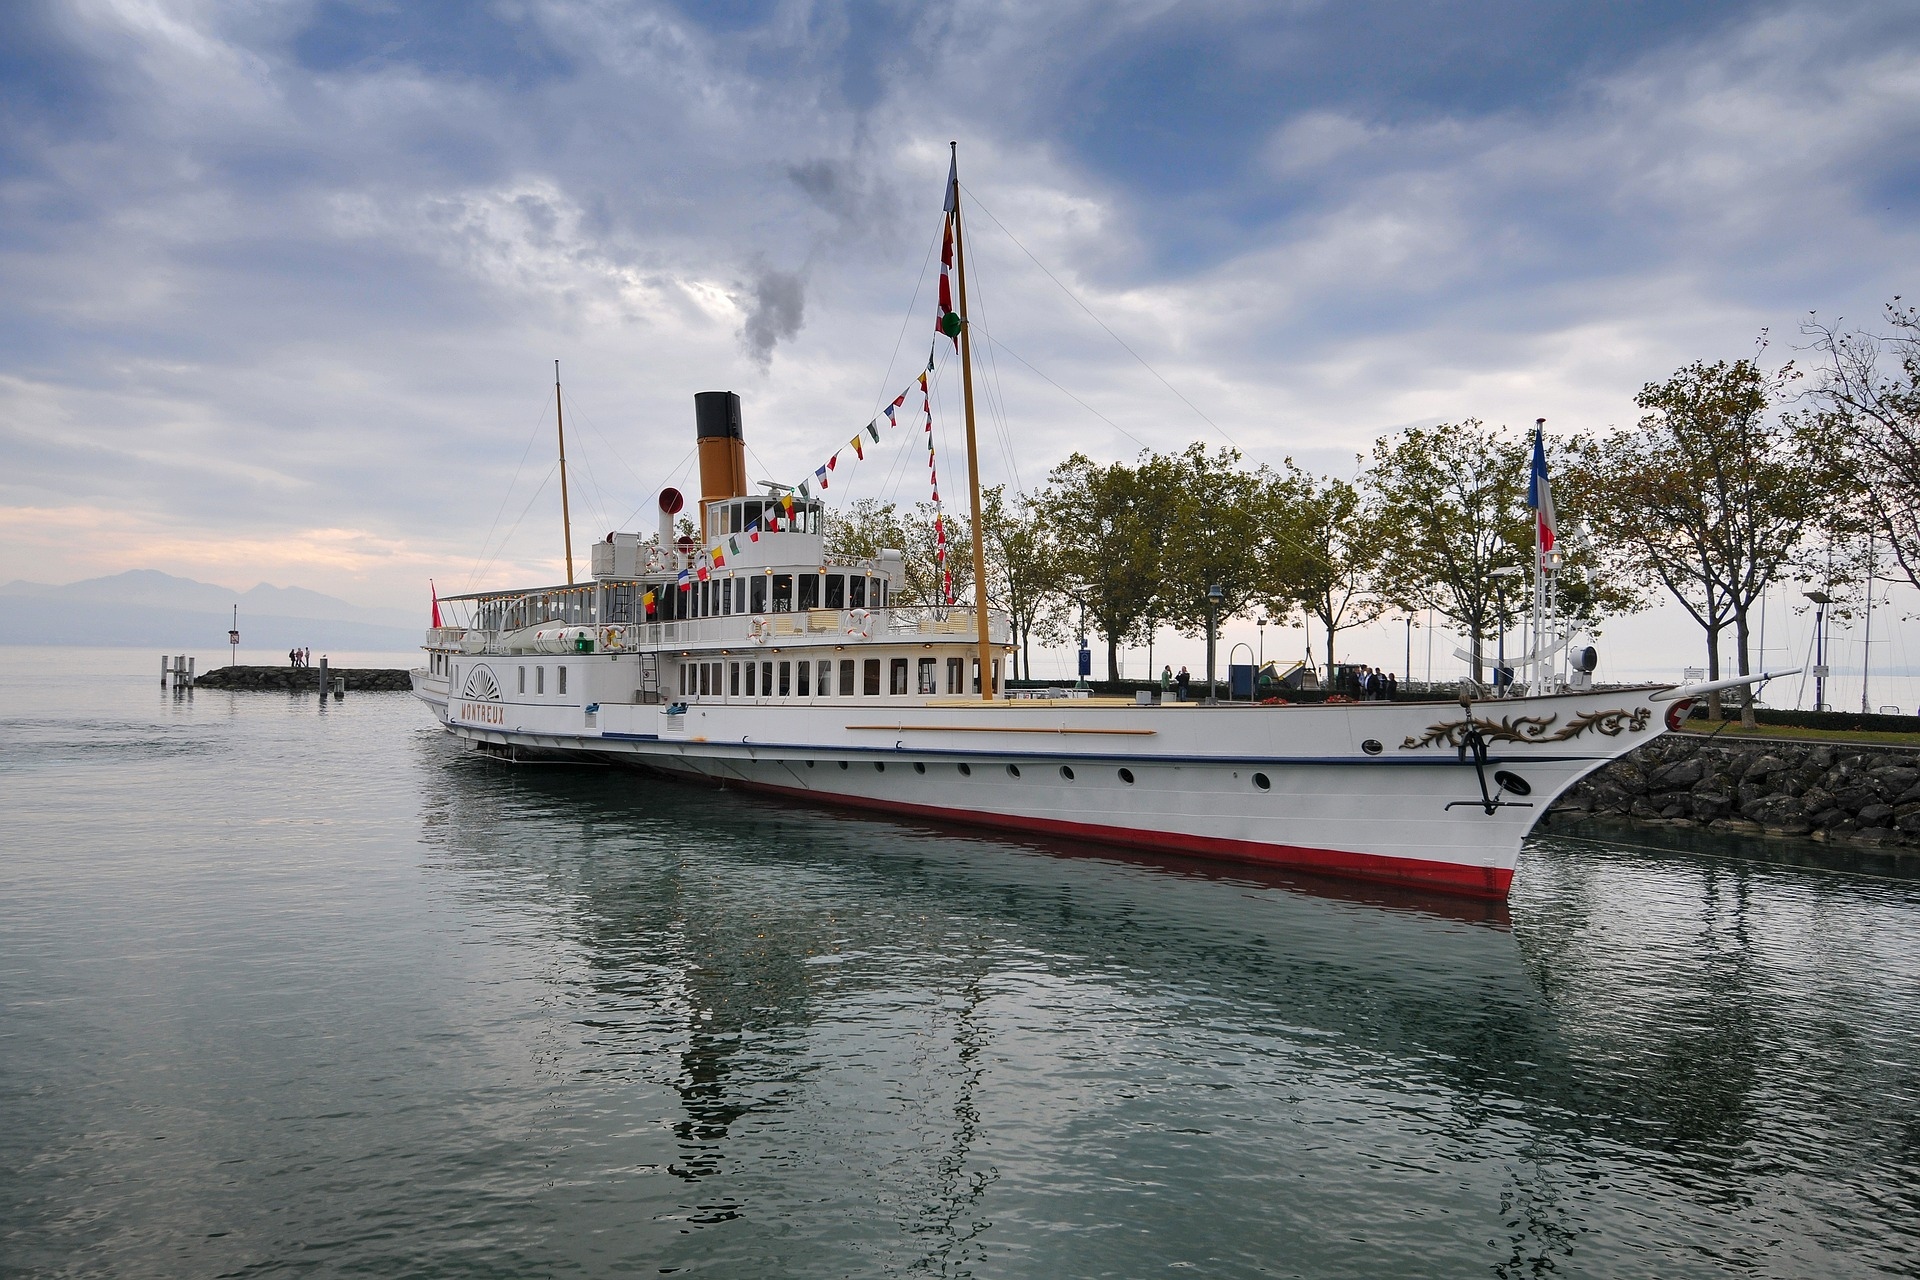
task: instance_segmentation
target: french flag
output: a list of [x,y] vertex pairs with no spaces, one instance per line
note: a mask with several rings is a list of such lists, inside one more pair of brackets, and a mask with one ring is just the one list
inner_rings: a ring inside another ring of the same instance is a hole
[[1536,513],[1537,547],[1543,557],[1552,551],[1556,536],[1556,518],[1550,491],[1544,448],[1544,418],[1536,421],[1536,429],[1527,499],[1527,503]]

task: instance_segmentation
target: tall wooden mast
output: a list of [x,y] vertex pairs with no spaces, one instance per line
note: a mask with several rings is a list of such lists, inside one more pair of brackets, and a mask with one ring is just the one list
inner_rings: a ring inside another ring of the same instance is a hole
[[994,698],[981,495],[976,437],[974,396],[971,372],[970,329],[959,185],[957,175],[957,142],[950,143],[952,183],[948,196],[952,207],[956,276],[961,323],[959,335],[972,534],[972,550],[980,697],[988,702]]
[[558,435],[559,467],[563,512],[563,527],[565,544],[567,583],[571,585],[575,582],[571,540],[570,515],[566,463],[564,444],[564,428],[561,398],[559,362],[555,359],[556,420]]

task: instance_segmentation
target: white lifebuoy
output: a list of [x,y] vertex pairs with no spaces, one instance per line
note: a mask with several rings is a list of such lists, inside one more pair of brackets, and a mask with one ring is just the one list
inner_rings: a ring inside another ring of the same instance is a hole
[[768,618],[764,615],[756,615],[750,623],[749,636],[750,641],[757,645],[766,645],[771,631]]
[[846,634],[863,638],[871,638],[872,618],[871,611],[863,608],[857,608],[848,612],[849,624],[846,630]]
[[601,645],[604,650],[614,650],[620,648],[619,628],[610,626],[603,629],[601,636]]

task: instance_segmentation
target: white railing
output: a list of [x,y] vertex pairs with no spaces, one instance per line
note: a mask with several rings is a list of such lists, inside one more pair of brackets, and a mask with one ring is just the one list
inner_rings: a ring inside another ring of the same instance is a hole
[[[909,638],[969,639],[976,634],[972,609],[936,610],[921,605],[868,611],[825,609],[755,615],[737,615],[647,623],[594,626],[596,652],[621,652],[693,646],[752,645],[899,643]],[[1011,628],[1004,616],[990,612],[990,642],[1002,646],[1011,643]],[[505,649],[500,633],[486,633],[485,653],[532,652],[524,644]],[[443,628],[454,648],[469,634],[467,629]],[[507,633],[517,639],[524,633]]]

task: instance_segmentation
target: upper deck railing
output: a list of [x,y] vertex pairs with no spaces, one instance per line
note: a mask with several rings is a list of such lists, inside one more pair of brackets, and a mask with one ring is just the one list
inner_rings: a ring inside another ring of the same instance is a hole
[[[965,642],[976,634],[974,612],[971,608],[932,609],[922,605],[870,610],[817,609],[756,615],[740,614],[673,621],[569,628],[591,636],[593,652],[634,652],[702,646],[778,646],[798,644],[882,644],[939,639]],[[574,651],[573,646],[544,648],[537,643],[530,629],[504,633],[446,627],[428,630],[426,646],[478,654],[495,654]],[[1001,646],[1012,643],[1011,627],[1004,615],[989,610],[989,642]],[[547,626],[556,631],[570,625],[556,620]]]

